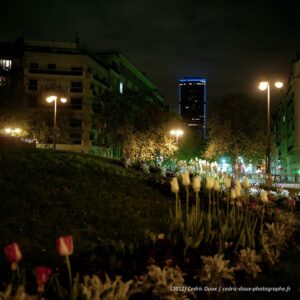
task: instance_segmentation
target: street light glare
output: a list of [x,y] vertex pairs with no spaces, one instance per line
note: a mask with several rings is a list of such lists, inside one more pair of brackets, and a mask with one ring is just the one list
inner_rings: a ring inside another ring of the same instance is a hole
[[14,131],[15,133],[20,134],[22,130],[20,128],[16,128]]
[[183,134],[183,130],[179,129],[174,129],[170,131],[170,134],[176,136],[182,136]]
[[261,82],[260,81],[259,86],[258,88],[263,91],[266,90],[269,84],[268,82]]
[[279,81],[275,82],[275,87],[278,88],[282,88],[283,87],[283,83]]
[[46,98],[46,101],[49,103],[56,101],[57,97],[58,96],[50,96]]
[[59,100],[63,103],[66,103],[67,101],[67,99],[66,98],[62,98]]
[[10,128],[6,128],[4,129],[5,133],[9,134],[12,133],[12,129]]

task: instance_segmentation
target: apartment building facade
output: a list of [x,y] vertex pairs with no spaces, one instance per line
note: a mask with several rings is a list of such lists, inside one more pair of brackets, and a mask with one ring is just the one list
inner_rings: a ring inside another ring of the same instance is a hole
[[[26,93],[30,96],[31,101],[30,106],[38,114],[43,110],[53,113],[53,103],[47,103],[46,98],[51,95],[67,98],[68,102],[64,104],[57,101],[57,117],[58,127],[63,128],[67,135],[57,143],[57,149],[68,150],[80,152],[90,152],[95,146],[93,140],[95,128],[93,128],[93,102],[96,97],[100,97],[106,91],[113,93],[124,94],[128,91],[150,91],[153,98],[148,101],[157,101],[163,103],[163,99],[159,94],[154,84],[134,65],[123,55],[118,52],[104,52],[96,53],[83,49],[78,42],[67,42],[35,41],[18,40],[14,43],[0,43],[0,84],[4,82],[6,77],[5,72],[15,70],[19,75]],[[108,145],[104,145],[104,156],[113,156]]]
[[292,68],[285,95],[282,99],[276,115],[276,120],[274,129],[274,133],[276,142],[276,156],[274,160],[273,170],[275,173],[284,175],[289,181],[295,181],[300,182],[300,54],[299,52],[292,64]]

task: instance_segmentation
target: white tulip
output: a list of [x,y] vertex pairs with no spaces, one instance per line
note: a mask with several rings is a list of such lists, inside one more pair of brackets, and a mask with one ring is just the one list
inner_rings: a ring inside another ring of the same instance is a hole
[[193,179],[193,188],[195,192],[199,192],[201,187],[201,178],[199,176],[195,176]]
[[206,179],[206,188],[210,190],[213,188],[214,184],[214,178],[211,176],[207,176]]
[[215,191],[219,191],[220,189],[220,185],[218,180],[216,180],[215,179],[213,188]]
[[171,189],[173,193],[178,193],[179,191],[179,186],[178,182],[177,177],[173,177],[170,183],[171,185]]
[[189,172],[186,172],[181,174],[182,179],[182,183],[184,186],[188,186],[190,185],[190,181]]
[[224,183],[226,188],[230,188],[231,186],[231,178],[227,177],[225,178],[224,179]]
[[234,199],[236,198],[236,193],[235,189],[231,189],[231,198]]
[[261,190],[261,201],[264,203],[266,203],[270,200],[268,200],[268,195],[267,191],[263,190]]

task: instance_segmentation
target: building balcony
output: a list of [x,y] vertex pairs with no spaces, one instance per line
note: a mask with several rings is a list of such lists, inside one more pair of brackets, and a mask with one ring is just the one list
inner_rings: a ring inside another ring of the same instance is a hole
[[31,74],[38,74],[55,75],[73,76],[81,76],[83,75],[83,71],[81,70],[69,70],[51,69],[43,69],[29,68],[28,72]]

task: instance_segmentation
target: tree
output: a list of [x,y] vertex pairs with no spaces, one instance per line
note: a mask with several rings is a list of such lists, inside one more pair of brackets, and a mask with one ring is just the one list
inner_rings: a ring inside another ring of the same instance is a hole
[[258,105],[258,103],[252,99],[246,96],[237,94],[238,95],[229,95],[214,105],[212,114],[208,121],[208,142],[205,154],[205,158],[217,160],[222,156],[226,156],[231,158],[232,162],[236,162],[237,158],[241,156],[247,159],[255,160],[265,156],[266,142],[266,121],[265,112],[262,105]]
[[96,134],[98,131],[98,145],[101,146],[104,139],[109,146],[122,148],[125,156],[134,160],[147,160],[152,159],[158,154],[165,156],[172,155],[177,148],[174,140],[169,135],[169,130],[179,122],[178,116],[167,107],[162,104],[155,101],[155,97],[150,93],[146,92],[128,92],[125,94],[116,94],[106,91],[104,94],[94,99],[93,116],[93,124]]
[[0,81],[0,130],[8,127],[13,128],[20,128],[24,135],[28,130],[29,115],[28,102],[28,98],[25,93],[24,88],[18,74],[11,71],[6,73],[5,80]]

